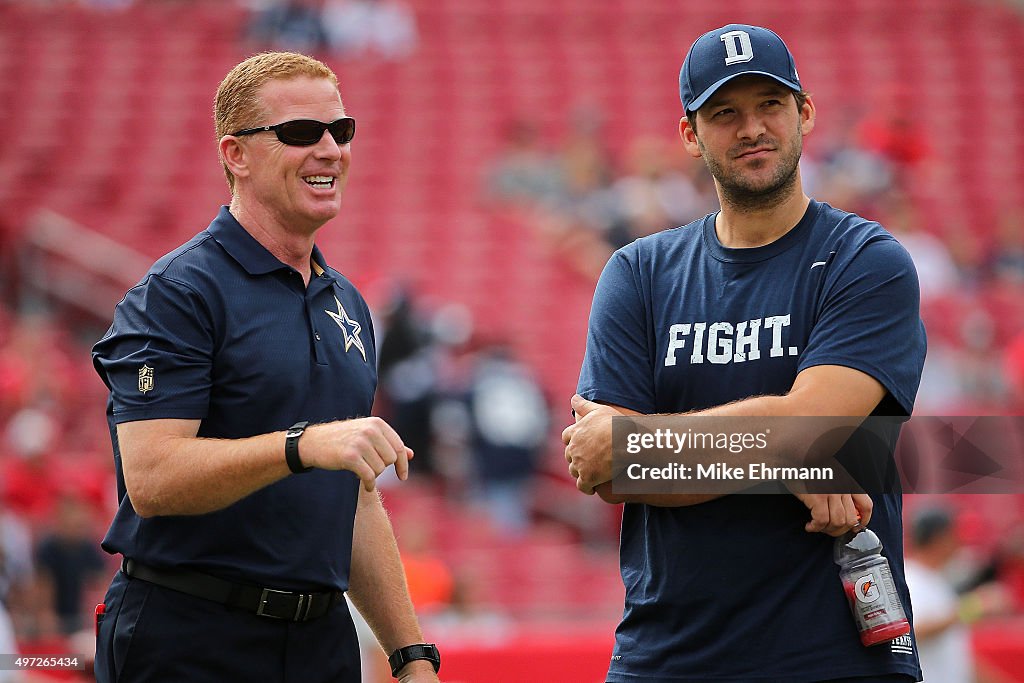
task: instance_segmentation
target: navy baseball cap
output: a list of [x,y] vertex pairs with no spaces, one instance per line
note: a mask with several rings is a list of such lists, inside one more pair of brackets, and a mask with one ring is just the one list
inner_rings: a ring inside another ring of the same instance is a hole
[[696,40],[687,53],[680,74],[680,97],[685,111],[690,114],[700,108],[722,85],[741,75],[754,74],[767,76],[796,91],[801,91],[801,87],[793,56],[781,38],[771,30],[751,25],[731,24],[706,33]]

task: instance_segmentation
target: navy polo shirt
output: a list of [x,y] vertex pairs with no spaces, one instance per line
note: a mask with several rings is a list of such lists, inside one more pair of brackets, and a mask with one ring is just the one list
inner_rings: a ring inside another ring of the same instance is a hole
[[156,566],[185,566],[230,578],[290,589],[328,588],[347,589],[359,480],[352,472],[315,470],[276,482],[219,511],[201,515],[141,518],[135,513],[125,487],[116,433],[117,423],[160,418],[200,419],[199,437],[235,439],[282,430],[299,421],[321,422],[369,416],[376,385],[375,347],[369,311],[361,295],[346,278],[326,265],[316,246],[312,256],[318,267],[306,288],[300,274],[265,250],[223,206],[211,226],[156,262],[141,282],[116,306],[112,327],[93,349],[94,366],[110,390],[107,412],[116,466],[119,506],[102,548]]
[[[695,411],[755,396],[787,394],[799,372],[815,365],[845,365],[873,376],[888,390],[877,414],[911,414],[925,357],[925,332],[919,316],[918,274],[906,250],[878,224],[812,200],[800,222],[780,239],[759,248],[731,249],[718,242],[714,213],[689,225],[642,238],[616,252],[605,267],[595,293],[578,392],[586,398],[620,405],[647,414]],[[833,538],[804,530],[808,509],[791,495],[732,495],[689,507],[624,506],[619,560],[627,597],[607,680],[622,683],[637,681],[809,681],[900,673],[919,676],[915,647],[910,637],[869,648],[862,647],[832,557]],[[901,498],[898,491],[876,497],[870,527],[882,539],[904,607],[913,616],[903,572]],[[900,424],[892,421],[888,441],[894,445]]]

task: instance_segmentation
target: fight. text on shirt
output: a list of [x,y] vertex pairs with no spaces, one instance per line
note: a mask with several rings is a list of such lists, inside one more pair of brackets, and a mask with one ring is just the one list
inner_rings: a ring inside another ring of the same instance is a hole
[[768,357],[795,356],[799,354],[799,347],[786,345],[783,338],[786,330],[790,325],[791,314],[770,316],[734,323],[724,321],[681,323],[674,324],[670,326],[664,366],[674,366],[677,362],[677,352],[687,348],[688,341],[690,350],[689,361],[692,365],[707,362],[715,364],[737,363],[761,359],[761,346],[769,344]]

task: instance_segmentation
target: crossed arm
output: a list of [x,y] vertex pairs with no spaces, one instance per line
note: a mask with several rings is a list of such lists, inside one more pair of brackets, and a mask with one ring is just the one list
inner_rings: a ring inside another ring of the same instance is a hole
[[[869,416],[886,394],[884,386],[868,374],[843,366],[824,365],[808,368],[798,374],[788,394],[780,396],[759,396],[687,414],[693,416],[741,417],[746,416],[782,417],[787,416]],[[636,502],[659,506],[685,506],[698,504],[720,497],[721,494],[641,494],[617,495],[612,492],[611,426],[614,415],[640,415],[626,407],[598,404],[574,395],[572,403],[578,421],[565,429],[562,435],[570,474],[576,479],[578,489],[589,494],[597,493],[608,503]],[[805,528],[811,532],[824,532],[836,537],[853,528],[868,525],[873,504],[866,494],[795,494],[809,509],[812,517]]]

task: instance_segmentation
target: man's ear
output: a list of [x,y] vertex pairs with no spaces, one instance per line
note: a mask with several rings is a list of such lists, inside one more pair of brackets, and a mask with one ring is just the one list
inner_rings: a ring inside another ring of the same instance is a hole
[[[701,158],[702,155],[695,131],[691,125],[688,118],[685,116],[680,119],[679,128],[679,133],[684,145],[685,150],[694,158]],[[696,116],[695,112],[692,116]]]
[[221,158],[224,164],[236,178],[249,176],[248,159],[245,148],[236,136],[226,135],[219,140],[219,149]]
[[808,95],[800,111],[801,121],[800,127],[802,135],[806,136],[813,130],[816,118],[816,109],[812,99]]

